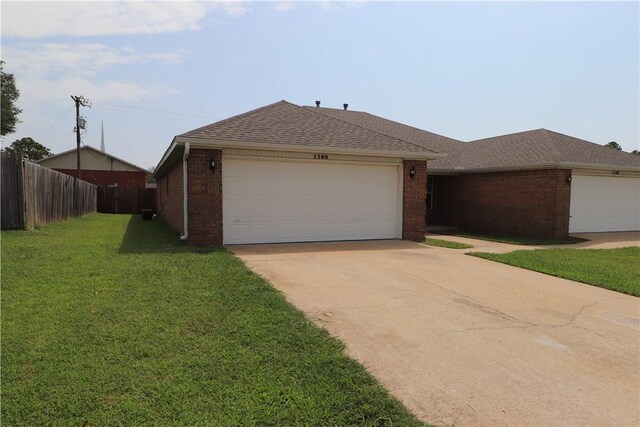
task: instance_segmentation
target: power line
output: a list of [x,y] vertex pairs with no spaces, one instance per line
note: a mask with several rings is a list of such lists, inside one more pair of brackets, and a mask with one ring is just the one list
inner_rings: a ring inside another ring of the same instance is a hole
[[145,117],[149,117],[165,121],[169,120],[174,121],[178,121],[199,122],[201,123],[205,120],[209,122],[213,121],[213,119],[209,118],[204,119],[203,117],[192,117],[184,115],[178,116],[172,116],[167,113],[158,113],[142,111],[131,111],[123,109],[111,107],[106,107],[102,105],[99,105],[96,107],[98,111],[103,109],[114,112],[117,114],[125,114],[130,117],[140,115]]
[[69,132],[62,135],[45,140],[40,141],[40,143],[50,142],[51,141],[56,140],[69,135],[71,135],[75,132]]
[[161,110],[143,107],[138,107],[130,106],[119,104],[113,105],[115,104],[102,103],[98,101],[98,105],[99,107],[115,109],[125,109],[142,110],[149,111],[157,113],[169,114],[200,118],[204,118],[210,120],[220,120],[221,118],[195,114],[178,112],[165,110]]
[[[175,127],[158,126],[149,124],[140,123],[126,122],[128,121],[113,120],[109,119],[107,120],[103,120],[108,123],[110,123],[108,122],[127,124],[131,125],[149,127],[159,129],[163,129],[174,130],[175,132]],[[91,116],[86,116],[87,118],[91,119],[102,120],[98,118]]]
[[64,111],[66,112],[61,116],[46,130],[44,134],[42,134],[38,140],[42,140],[60,121],[75,107],[71,106],[68,110]]

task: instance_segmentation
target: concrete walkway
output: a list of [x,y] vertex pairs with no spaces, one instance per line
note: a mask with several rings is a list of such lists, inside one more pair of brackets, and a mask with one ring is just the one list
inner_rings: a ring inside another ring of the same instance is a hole
[[310,318],[346,344],[348,353],[360,361],[396,396],[424,421],[437,425],[600,426],[640,426],[639,332],[640,328],[640,306],[638,298],[468,256],[453,250],[430,247],[403,241],[238,246],[229,248],[246,262],[249,267],[266,278]]
[[527,250],[557,248],[598,249],[607,249],[634,246],[640,247],[640,231],[627,232],[591,233],[572,234],[571,236],[586,239],[584,242],[573,244],[549,245],[519,245],[502,243],[438,233],[434,232],[428,233],[428,237],[470,244],[473,248],[462,250],[463,253],[474,252],[505,253],[517,250]]

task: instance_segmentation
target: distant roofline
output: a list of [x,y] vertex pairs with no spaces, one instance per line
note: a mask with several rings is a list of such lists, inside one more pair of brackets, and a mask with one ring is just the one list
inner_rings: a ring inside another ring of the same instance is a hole
[[[147,170],[143,168],[108,153],[87,145],[83,145],[79,150],[87,149],[92,150],[100,154],[105,155],[121,162],[135,168],[148,173],[152,173]],[[34,163],[38,163],[71,153],[76,151],[75,147],[74,149],[67,150],[39,160]]]

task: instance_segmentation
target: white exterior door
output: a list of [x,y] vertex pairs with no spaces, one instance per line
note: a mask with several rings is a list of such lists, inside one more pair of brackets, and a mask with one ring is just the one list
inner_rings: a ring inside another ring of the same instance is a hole
[[570,216],[569,233],[589,232],[624,231],[640,230],[640,178],[633,177],[573,175],[571,185]]
[[399,185],[399,165],[391,165],[294,161],[255,159],[223,158],[223,238],[225,244],[326,241],[375,239],[389,239],[401,237]]

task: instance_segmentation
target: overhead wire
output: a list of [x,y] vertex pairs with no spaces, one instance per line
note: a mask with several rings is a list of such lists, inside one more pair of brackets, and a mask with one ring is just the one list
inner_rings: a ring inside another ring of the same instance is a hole
[[50,142],[51,141],[59,139],[63,137],[71,135],[75,133],[76,132],[69,132],[62,135],[59,135],[59,136],[44,140],[41,140],[40,143]]
[[148,111],[156,113],[176,115],[190,117],[198,118],[202,118],[210,120],[220,120],[221,118],[209,116],[187,113],[178,112],[174,111],[162,110],[145,107],[138,107],[119,104],[113,104],[103,103],[99,101],[94,101],[93,107],[98,107],[112,109],[122,109],[139,110]]
[[151,124],[137,123],[129,122],[125,121],[108,119],[106,120],[95,117],[89,116],[85,116],[86,118],[98,120],[103,120],[103,121],[108,123],[109,122],[126,124],[140,126],[152,127],[153,128],[162,129],[175,130],[175,128],[171,127],[152,125]]
[[39,140],[41,140],[69,113],[74,107],[73,105],[61,115],[40,137]]

